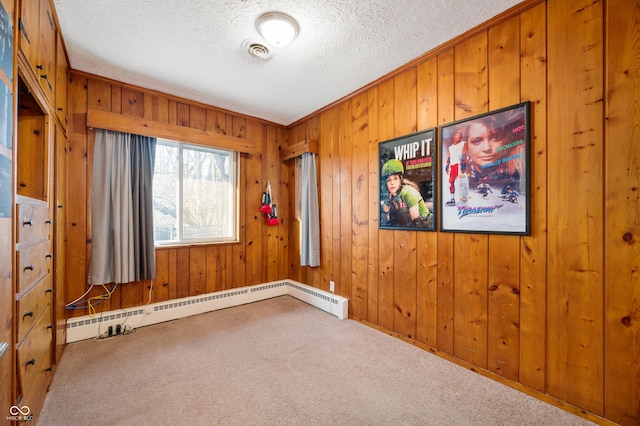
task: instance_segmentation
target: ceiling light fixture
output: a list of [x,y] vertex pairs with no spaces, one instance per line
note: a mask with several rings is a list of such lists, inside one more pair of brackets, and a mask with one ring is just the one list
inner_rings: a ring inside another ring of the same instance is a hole
[[271,45],[279,47],[283,47],[287,45],[296,38],[299,32],[299,26],[296,20],[290,16],[280,12],[269,12],[260,16],[256,21],[256,28],[262,37]]

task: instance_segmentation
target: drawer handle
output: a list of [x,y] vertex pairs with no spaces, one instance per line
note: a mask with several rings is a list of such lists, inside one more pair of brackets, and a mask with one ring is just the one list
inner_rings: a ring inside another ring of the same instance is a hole
[[27,221],[25,221],[23,222],[23,226],[33,226],[33,221],[31,220]]
[[50,288],[46,290],[45,293],[45,294],[48,293],[52,293],[52,289]]
[[45,371],[50,372],[52,371],[52,367],[50,367],[45,370]]
[[62,204],[58,204],[57,208],[60,209],[64,208],[63,207],[63,205]]
[[44,222],[47,224],[52,224],[52,220],[50,219],[48,219]]
[[53,329],[53,325],[51,324],[50,323],[47,327],[47,329]]
[[29,265],[25,267],[24,266],[24,271],[30,270],[32,271],[34,270],[34,266],[33,265]]
[[54,256],[52,254],[48,254],[44,257],[47,258],[51,258]]
[[35,365],[35,358],[32,358],[32,359],[28,361],[25,363],[25,367],[31,365]]
[[26,312],[23,316],[23,319],[28,316],[29,317],[33,317],[34,312],[32,311],[28,311],[30,312]]

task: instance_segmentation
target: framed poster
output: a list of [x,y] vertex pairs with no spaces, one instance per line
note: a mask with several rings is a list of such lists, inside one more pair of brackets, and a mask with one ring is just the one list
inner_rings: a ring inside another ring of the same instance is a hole
[[440,230],[446,232],[489,233],[530,235],[530,132],[529,101],[441,126],[439,165],[441,175],[440,200]]
[[399,229],[431,231],[435,230],[435,184],[437,173],[435,168],[436,148],[436,129],[432,128],[421,132],[386,141],[379,144],[379,175],[380,179],[379,194],[379,229]]

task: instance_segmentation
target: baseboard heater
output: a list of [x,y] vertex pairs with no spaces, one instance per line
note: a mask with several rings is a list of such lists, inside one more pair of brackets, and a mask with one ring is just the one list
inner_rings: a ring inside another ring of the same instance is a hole
[[137,328],[203,313],[236,306],[285,295],[289,295],[329,313],[341,319],[346,319],[348,315],[348,299],[292,280],[283,280],[251,286],[242,287],[229,290],[167,301],[131,308],[127,308],[68,319],[66,327],[67,343],[93,338],[105,332],[111,326],[115,329],[118,324],[133,328]]

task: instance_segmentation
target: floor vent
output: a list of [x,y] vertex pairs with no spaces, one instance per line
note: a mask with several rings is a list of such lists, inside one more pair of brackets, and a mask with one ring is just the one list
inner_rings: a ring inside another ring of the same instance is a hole
[[137,307],[106,312],[90,316],[72,318],[67,321],[67,343],[93,338],[104,333],[111,326],[115,327],[118,325],[136,328],[207,312],[254,302],[284,295],[289,295],[336,316],[341,319],[346,319],[348,315],[348,300],[340,296],[291,280],[284,280],[191,297]]

